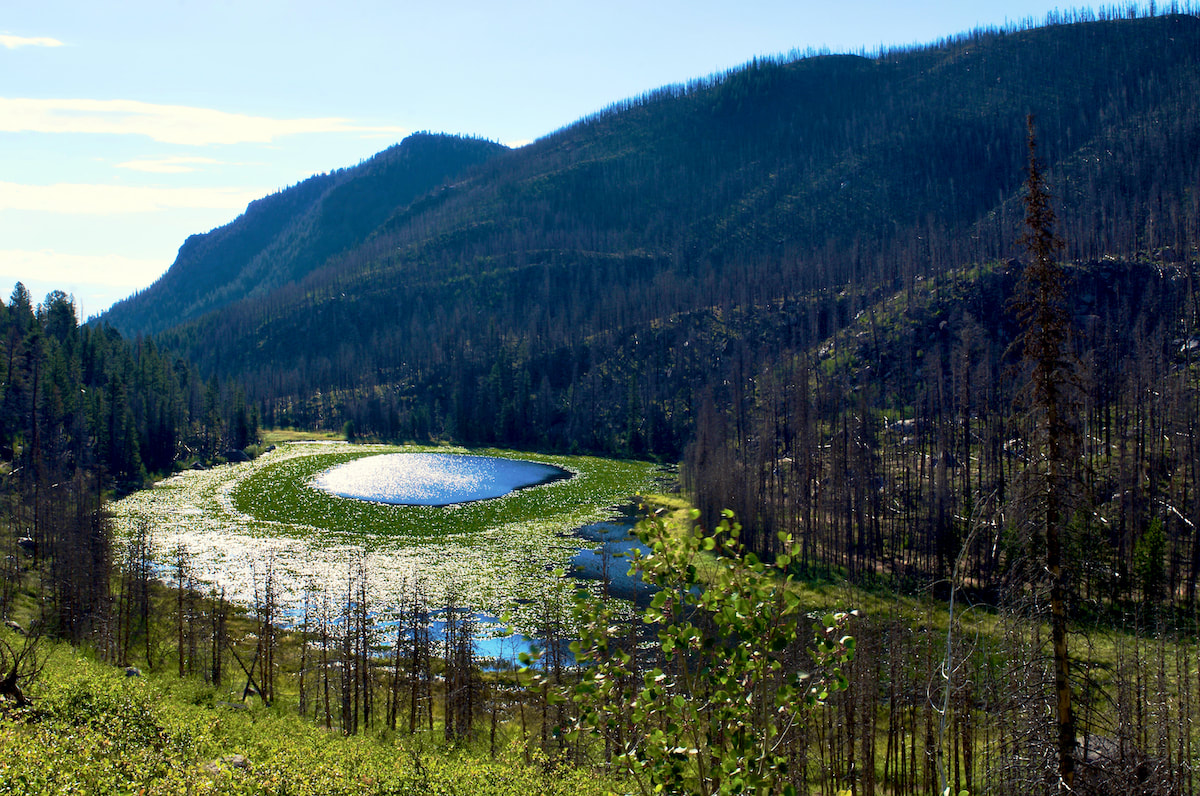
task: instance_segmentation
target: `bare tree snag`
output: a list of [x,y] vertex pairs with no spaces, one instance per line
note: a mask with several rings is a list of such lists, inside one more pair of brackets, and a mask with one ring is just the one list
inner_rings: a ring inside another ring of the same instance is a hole
[[1072,709],[1066,609],[1067,587],[1062,558],[1066,520],[1074,434],[1069,410],[1074,368],[1069,346],[1070,319],[1065,300],[1065,274],[1056,257],[1063,244],[1053,230],[1055,217],[1038,157],[1033,115],[1027,117],[1029,161],[1025,201],[1025,233],[1021,240],[1031,258],[1022,273],[1016,305],[1024,361],[1030,370],[1027,401],[1031,424],[1031,449],[1037,452],[1027,471],[1033,491],[1032,504],[1044,545],[1045,567],[1048,578],[1054,670],[1059,792],[1071,792],[1074,780],[1075,727]]

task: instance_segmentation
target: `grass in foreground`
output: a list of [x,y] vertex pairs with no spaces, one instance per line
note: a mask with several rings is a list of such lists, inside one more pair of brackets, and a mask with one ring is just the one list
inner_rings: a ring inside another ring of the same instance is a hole
[[111,794],[322,794],[453,794],[529,796],[533,794],[602,794],[614,788],[594,772],[559,766],[535,759],[527,762],[516,747],[500,752],[496,758],[470,745],[449,746],[429,736],[362,735],[348,738],[316,727],[287,708],[232,708],[212,687],[167,675],[126,677],[122,671],[90,660],[68,646],[55,647],[42,677],[26,689],[34,704],[20,709],[0,701],[0,794],[98,793]]

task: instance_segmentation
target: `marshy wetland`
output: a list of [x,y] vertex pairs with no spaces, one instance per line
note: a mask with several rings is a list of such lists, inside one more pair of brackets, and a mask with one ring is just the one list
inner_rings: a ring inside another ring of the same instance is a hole
[[[328,443],[290,443],[249,462],[185,471],[114,503],[113,518],[121,540],[148,539],[152,558],[166,580],[171,580],[182,552],[191,577],[205,586],[224,590],[229,599],[249,605],[263,592],[268,571],[280,606],[302,606],[306,594],[344,594],[355,573],[365,574],[370,602],[384,614],[416,592],[435,606],[451,591],[457,603],[494,617],[515,609],[519,628],[523,606],[531,611],[562,586],[558,572],[570,570],[573,559],[596,546],[595,539],[578,530],[621,521],[639,495],[661,489],[666,472],[652,463],[575,456],[537,455],[507,451]],[[433,498],[428,506],[380,498],[380,489],[394,497],[426,470],[425,490],[440,478],[472,493],[449,501]],[[480,497],[479,490],[492,486],[492,476],[514,472],[523,474],[494,496]],[[357,479],[362,499],[332,494],[329,485],[353,486]]]

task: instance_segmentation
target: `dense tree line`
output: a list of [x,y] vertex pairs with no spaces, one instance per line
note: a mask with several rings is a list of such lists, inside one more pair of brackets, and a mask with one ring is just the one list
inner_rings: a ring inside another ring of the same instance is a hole
[[966,578],[983,594],[1002,592],[1021,551],[1011,547],[1012,508],[1027,438],[1016,407],[1016,318],[1007,309],[1020,269],[1025,114],[1036,111],[1071,282],[1067,304],[1080,361],[1081,487],[1090,508],[1073,517],[1070,579],[1096,609],[1129,600],[1192,599],[1200,573],[1195,471],[1194,286],[1200,215],[1193,186],[1200,184],[1199,19],[1176,8],[1166,17],[1114,11],[1031,29],[980,31],[927,47],[858,56],[762,59],[729,73],[625,102],[517,151],[496,154],[389,216],[366,241],[296,281],[164,333],[159,343],[193,358],[202,373],[242,379],[267,424],[342,429],[348,421],[359,436],[596,452],[683,461],[685,482],[711,522],[728,506],[743,520],[751,549],[771,555],[777,530],[799,531],[801,564],[911,588],[948,572],[970,536]]
[[126,341],[112,327],[80,325],[72,298],[57,290],[35,306],[26,288],[18,282],[7,304],[0,304],[0,497],[0,545],[6,558],[0,613],[7,615],[19,584],[35,589],[45,625],[74,640],[103,637],[116,645],[115,616],[130,616],[124,605],[114,605],[111,578],[122,562],[113,547],[102,504],[108,495],[141,488],[150,474],[168,473],[185,463],[205,462],[251,444],[257,436],[257,413],[237,388],[200,379],[191,365],[164,352],[149,340]]
[[[372,187],[357,194],[347,174],[314,179],[251,208],[242,222],[184,245],[189,263],[252,249],[252,263],[192,282],[188,299],[213,308],[237,297],[230,285],[269,271],[268,288],[155,339],[126,340],[109,325],[78,326],[70,299],[56,292],[36,307],[20,285],[0,311],[0,436],[6,528],[0,614],[32,583],[43,622],[73,640],[93,639],[112,660],[176,658],[178,669],[274,701],[281,668],[274,579],[265,572],[246,638],[231,639],[225,599],[201,594],[180,552],[170,606],[154,590],[148,528],[114,552],[106,530],[102,497],[190,459],[205,460],[253,441],[258,424],[354,429],[360,434],[682,459],[685,482],[709,529],[729,507],[741,521],[738,559],[754,568],[760,556],[789,574],[828,574],[890,589],[966,595],[1006,609],[969,649],[932,635],[899,609],[854,623],[859,652],[825,712],[789,724],[770,763],[770,783],[915,793],[960,786],[987,792],[1051,792],[1076,775],[1061,759],[1078,760],[1080,790],[1190,792],[1195,646],[1171,633],[1191,618],[1200,574],[1200,381],[1197,377],[1200,145],[1196,100],[1197,19],[1104,14],[1047,28],[978,32],[927,48],[856,56],[757,61],[738,71],[622,104],[513,154],[457,141],[472,162],[461,182],[398,200],[386,175],[406,154],[397,150],[359,173]],[[360,568],[339,592],[309,593],[297,642],[299,708],[331,730],[432,730],[439,713],[445,739],[469,738],[487,715],[519,721],[526,743],[560,759],[601,764],[636,737],[631,700],[613,700],[602,748],[573,745],[558,730],[585,717],[549,696],[571,677],[561,657],[561,606],[547,600],[545,680],[540,695],[484,685],[471,644],[472,612],[445,593],[441,650],[431,638],[433,604],[415,588],[386,628],[376,624]],[[1030,268],[1019,259],[1023,116],[1039,110],[1065,247],[1050,282],[1062,290],[1059,353],[1072,359],[1070,433],[1065,469],[1041,470],[1048,439],[1067,440],[1038,419],[1051,403],[1022,396],[1030,354],[1028,299],[1015,301]],[[690,656],[638,657],[635,626],[605,620],[599,640],[629,657],[612,686],[627,690],[656,670],[667,684],[642,696],[662,728],[672,724],[671,708],[726,685],[679,686]],[[1072,651],[1080,675],[1055,667],[1041,620],[1057,612],[1159,634],[1155,644],[1114,632],[1110,652]],[[697,611],[670,643],[718,648],[725,640]],[[789,659],[759,681],[764,694],[811,662],[810,651],[787,638]],[[1047,701],[1070,676],[1077,701],[1055,715]],[[747,738],[723,729],[705,743],[737,749]],[[677,605],[709,598],[687,581]],[[173,651],[163,636],[162,617],[173,618]],[[767,728],[757,702],[735,698]],[[395,640],[391,658],[378,654],[386,631]],[[664,772],[679,748],[663,746]],[[697,530],[696,550],[716,538]]]

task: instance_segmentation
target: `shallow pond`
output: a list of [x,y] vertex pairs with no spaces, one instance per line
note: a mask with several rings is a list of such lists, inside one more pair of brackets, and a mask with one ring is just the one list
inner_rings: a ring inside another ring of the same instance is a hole
[[340,497],[397,505],[424,506],[446,506],[500,497],[513,491],[571,477],[571,471],[538,462],[497,457],[446,453],[393,453],[357,459],[326,470],[314,479],[313,486]]
[[634,550],[645,557],[652,551],[634,535],[632,521],[592,523],[579,528],[574,532],[585,545],[572,557],[570,574],[600,583],[607,582],[609,594],[633,601],[651,595],[651,588],[641,580],[640,574],[630,574],[630,564]]
[[[434,610],[450,598],[492,618],[510,613],[518,631],[535,633],[549,607],[567,607],[580,581],[557,577],[555,572],[572,570],[572,561],[584,547],[583,568],[598,540],[575,530],[624,518],[623,511],[638,494],[661,489],[662,469],[648,463],[569,456],[531,455],[505,451],[334,444],[292,444],[250,462],[182,473],[112,504],[118,536],[128,539],[140,529],[148,534],[165,580],[173,583],[176,552],[186,550],[188,574],[202,586],[223,588],[231,599],[252,605],[270,571],[284,614],[299,615],[307,594],[345,595],[353,572],[366,572],[371,607],[383,617],[415,593]],[[340,498],[313,485],[320,476],[350,462],[386,460],[392,455],[455,454],[465,459],[498,458],[545,467],[558,478],[492,498],[439,506],[402,504]],[[613,574],[623,574],[629,563],[609,558]],[[598,583],[583,581],[598,591]]]

